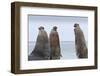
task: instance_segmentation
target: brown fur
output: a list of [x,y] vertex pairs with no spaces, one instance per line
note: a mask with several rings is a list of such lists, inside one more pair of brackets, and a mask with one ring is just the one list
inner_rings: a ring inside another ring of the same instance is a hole
[[56,29],[57,29],[57,27],[53,27],[52,31],[51,31],[49,39],[50,41],[51,54],[50,59],[60,59],[61,53],[60,46],[59,37],[58,33]]
[[88,50],[86,44],[85,38],[83,33],[80,27],[79,28],[79,24],[76,23],[74,26],[76,28],[74,29],[75,35],[75,44],[76,50],[76,54],[78,58],[87,58],[88,56]]
[[[40,27],[39,29],[39,33],[37,38],[35,47],[32,52],[31,55],[32,58],[31,59],[36,60],[40,60],[44,59],[42,60],[49,59],[50,59],[50,46],[47,34],[43,27]],[[32,57],[32,56],[33,56],[34,57]]]

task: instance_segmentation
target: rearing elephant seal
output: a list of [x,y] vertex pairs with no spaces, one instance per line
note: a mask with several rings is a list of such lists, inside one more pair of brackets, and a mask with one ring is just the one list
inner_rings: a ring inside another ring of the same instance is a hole
[[39,27],[39,32],[37,38],[35,47],[32,52],[30,56],[29,55],[29,60],[50,60],[50,46],[47,34],[45,30],[44,31],[44,27],[40,26],[42,27]]
[[57,27],[55,26],[54,25],[53,29],[52,29],[49,37],[50,43],[51,54],[50,58],[51,60],[54,59],[60,59],[61,55],[61,51],[60,46],[59,36],[57,31]]
[[83,33],[79,25],[80,24],[75,23],[74,26],[75,40],[76,54],[78,58],[87,58],[88,56],[88,50],[86,44],[85,38]]

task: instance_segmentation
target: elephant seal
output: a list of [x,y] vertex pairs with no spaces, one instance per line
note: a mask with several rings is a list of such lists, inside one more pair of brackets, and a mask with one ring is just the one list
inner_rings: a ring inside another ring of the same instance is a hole
[[55,25],[51,31],[50,36],[49,34],[50,46],[51,52],[50,59],[52,60],[55,59],[53,60],[57,59],[60,59],[61,55],[61,51],[60,46],[59,36],[57,31],[57,27]]
[[44,29],[45,28],[41,26],[40,28],[39,26],[39,32],[37,38],[35,47],[29,57],[29,60],[50,60],[50,46],[47,33],[46,32]]
[[75,40],[75,42],[76,54],[78,58],[88,58],[88,51],[85,39],[83,32],[80,27],[79,24],[75,23],[74,26]]

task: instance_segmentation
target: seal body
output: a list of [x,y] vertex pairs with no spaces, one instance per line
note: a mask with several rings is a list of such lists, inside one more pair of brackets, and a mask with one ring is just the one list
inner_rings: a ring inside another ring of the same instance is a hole
[[40,27],[39,29],[39,33],[37,38],[35,47],[32,52],[30,56],[29,55],[29,60],[49,60],[50,58],[50,46],[47,34],[43,27]]
[[53,29],[51,31],[49,38],[50,42],[50,46],[51,52],[50,59],[60,59],[61,55],[61,51],[60,46],[59,36],[57,30],[56,31],[57,27],[53,27]]
[[79,24],[75,23],[77,24],[74,24],[75,30],[74,28],[75,38],[75,44],[76,50],[76,54],[78,58],[87,58],[88,56],[88,51],[85,39],[83,32],[80,27]]

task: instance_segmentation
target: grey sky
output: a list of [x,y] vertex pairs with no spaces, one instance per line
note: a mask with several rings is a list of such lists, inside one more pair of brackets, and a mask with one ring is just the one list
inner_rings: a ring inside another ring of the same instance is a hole
[[29,15],[28,19],[29,19],[28,25],[29,27],[28,26],[29,30],[28,28],[29,32],[29,40],[27,41],[36,41],[36,40],[38,33],[38,27],[40,26],[44,26],[45,30],[48,34],[49,37],[49,34],[53,26],[57,26],[58,27],[58,31],[60,39],[60,41],[74,41],[75,36],[74,35],[74,27],[73,27],[75,23],[79,23],[82,30],[83,30],[86,40],[87,42],[88,38],[88,18],[86,17],[78,17],[72,16],[74,17],[68,16],[41,16],[43,15],[40,16],[36,15],[38,16],[34,15]]

